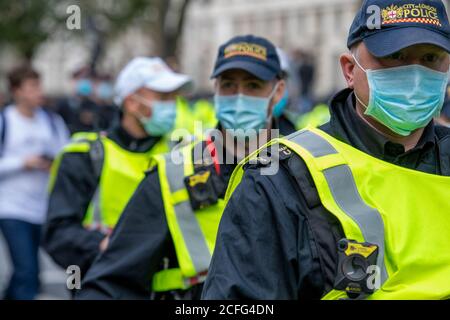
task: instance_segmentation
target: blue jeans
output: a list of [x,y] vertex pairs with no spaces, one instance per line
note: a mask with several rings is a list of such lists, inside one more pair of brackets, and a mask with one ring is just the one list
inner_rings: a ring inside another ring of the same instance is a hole
[[9,219],[0,219],[0,228],[7,243],[14,270],[8,286],[4,295],[4,299],[9,300],[33,300],[37,295],[39,291],[39,269],[38,252],[40,240],[41,226],[17,220]]

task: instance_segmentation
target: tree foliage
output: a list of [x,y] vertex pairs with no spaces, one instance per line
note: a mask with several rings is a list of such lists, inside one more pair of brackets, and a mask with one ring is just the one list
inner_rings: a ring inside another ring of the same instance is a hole
[[27,59],[31,59],[39,46],[55,34],[66,31],[66,21],[68,17],[66,10],[69,5],[78,5],[81,10],[82,29],[77,32],[70,31],[70,35],[81,37],[93,36],[96,42],[92,55],[97,56],[102,52],[105,42],[114,38],[130,26],[141,27],[146,31],[154,44],[155,54],[166,56],[176,56],[178,41],[183,28],[185,13],[191,0],[70,0],[0,0],[0,45],[8,44],[12,46]]

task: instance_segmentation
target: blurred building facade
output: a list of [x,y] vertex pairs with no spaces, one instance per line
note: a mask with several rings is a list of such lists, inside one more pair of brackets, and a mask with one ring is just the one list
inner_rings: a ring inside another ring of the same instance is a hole
[[[338,63],[339,55],[346,51],[346,42],[347,32],[362,0],[203,0],[192,0],[188,10],[179,53],[181,71],[192,75],[196,82],[196,92],[212,91],[210,76],[219,45],[236,35],[253,34],[266,37],[289,53],[297,49],[310,53],[314,58],[316,69],[314,89],[316,96],[321,97],[344,86],[344,82]],[[75,69],[88,63],[91,50],[89,35],[68,38],[67,34],[63,35],[55,34],[52,38],[41,46],[34,59],[34,64],[43,76],[45,91],[51,95],[68,94],[71,90],[70,76]],[[152,41],[149,32],[137,27],[131,27],[112,42],[108,43],[100,63],[100,69],[115,75],[129,60],[138,55],[152,55]],[[17,61],[17,54],[1,48],[0,73],[4,75]],[[6,92],[6,84],[3,76],[0,80],[0,92]],[[444,0],[447,6],[450,0]]]
[[197,82],[197,90],[208,90],[211,85],[209,79],[218,46],[233,36],[241,34],[253,34],[266,37],[288,52],[298,49],[308,52],[314,57],[316,68],[316,81],[314,88],[316,96],[323,96],[344,85],[338,63],[338,58],[340,54],[346,51],[346,40],[349,28],[361,0],[245,0],[198,0],[193,2],[188,13],[184,32],[181,59],[183,70],[193,76]]
[[[73,89],[71,80],[71,76],[74,71],[89,64],[90,56],[92,49],[91,39],[89,39],[89,34],[81,37],[69,37],[67,33],[56,34],[48,41],[43,44],[36,53],[33,62],[34,67],[41,73],[44,87],[46,93],[53,96],[57,96],[70,93]],[[133,27],[127,30],[115,40],[106,44],[105,52],[99,62],[99,70],[111,74],[116,74],[128,61],[137,56],[144,55],[151,55],[152,51],[152,42],[149,36],[141,28]],[[2,59],[0,59],[0,74],[6,75],[14,65],[20,63],[19,55],[9,48],[2,48],[1,53]],[[7,84],[3,76],[0,80],[0,88],[1,92],[7,92]]]
[[[194,76],[197,91],[211,91],[210,75],[216,55],[218,46],[233,36],[250,33],[266,37],[282,48],[289,52],[295,49],[301,49],[312,54],[316,63],[316,78],[321,80],[314,86],[316,95],[323,95],[343,85],[338,66],[338,55],[346,50],[345,42],[347,33],[360,0],[248,0],[193,0],[188,10],[179,54],[182,71]],[[88,62],[90,50],[89,40],[85,37],[69,38],[55,34],[53,38],[42,46],[36,54],[34,64],[43,75],[45,90],[52,95],[66,94],[71,91],[70,74],[77,68]],[[101,60],[101,68],[114,74],[130,59],[138,55],[152,55],[152,42],[148,34],[137,28],[131,28],[113,42],[108,44],[105,55]],[[10,66],[14,64],[14,54],[9,54],[10,58],[1,60],[0,71],[6,72]]]

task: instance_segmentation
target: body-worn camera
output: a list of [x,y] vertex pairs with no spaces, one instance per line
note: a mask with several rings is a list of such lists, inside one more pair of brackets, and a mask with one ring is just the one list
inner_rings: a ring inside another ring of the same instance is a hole
[[371,275],[369,267],[377,264],[378,253],[379,249],[377,245],[368,243],[361,243],[351,240],[343,239],[338,242],[338,270],[334,288],[337,290],[341,290],[346,291],[349,298],[354,299],[359,297],[362,295],[372,294],[375,290],[373,287],[369,286],[369,278]]
[[217,203],[219,198],[222,193],[223,187],[223,182],[217,174],[213,166],[208,168],[203,168],[194,174],[185,178],[184,182],[189,195],[190,200],[193,210],[197,210],[206,208],[213,205]]

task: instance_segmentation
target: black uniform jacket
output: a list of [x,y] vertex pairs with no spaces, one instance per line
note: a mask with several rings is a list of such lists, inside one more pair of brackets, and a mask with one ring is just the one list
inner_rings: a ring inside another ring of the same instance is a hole
[[[50,195],[47,220],[44,226],[42,243],[44,248],[61,267],[66,268],[71,265],[78,265],[84,275],[99,252],[99,245],[105,235],[97,231],[86,230],[82,225],[83,220],[99,182],[89,153],[66,153],[62,157],[55,182]],[[133,152],[148,152],[161,138],[150,137],[141,139],[132,138],[122,127],[118,126],[111,129],[107,134],[110,139],[126,150]]]
[[[281,157],[280,168],[277,174],[270,176],[260,174],[262,163],[248,166],[241,183],[235,191],[223,214],[215,249],[207,280],[204,286],[203,299],[319,299],[326,293],[332,289],[337,267],[337,241],[344,237],[340,224],[321,204],[315,186],[303,160],[296,155]],[[408,168],[433,174],[450,176],[450,130],[430,123],[426,128],[421,139],[415,148],[406,152],[403,145],[392,143],[375,131],[357,115],[355,108],[355,100],[353,92],[348,89],[337,94],[331,101],[331,121],[320,129],[338,139],[368,154],[388,162]]]

